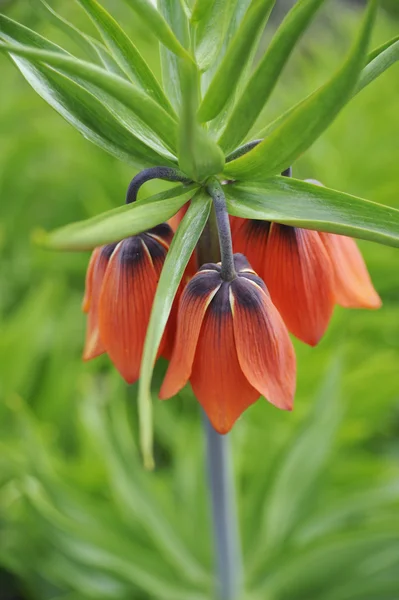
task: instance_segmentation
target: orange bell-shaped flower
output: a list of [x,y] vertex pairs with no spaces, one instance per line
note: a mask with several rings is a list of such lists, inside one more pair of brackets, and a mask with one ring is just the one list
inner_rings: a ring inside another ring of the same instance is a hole
[[[85,361],[106,351],[117,369],[128,383],[133,383],[138,379],[144,342],[156,289],[160,274],[173,233],[169,225],[164,223],[144,233],[126,239],[117,244],[110,245],[95,249],[90,262],[87,276],[84,308],[88,313],[88,331],[84,356]],[[165,351],[169,343],[169,336],[166,330],[159,349],[159,354]]]
[[190,380],[194,393],[206,412],[214,428],[220,433],[227,433],[244,410],[257,400],[261,394],[277,407],[288,410],[292,408],[296,376],[296,363],[294,351],[288,332],[262,281],[251,268],[244,256],[235,254],[234,259],[237,277],[231,281],[223,281],[220,266],[212,263],[204,265],[184,289],[179,306],[176,340],[170,364],[160,391],[161,400],[176,394]]

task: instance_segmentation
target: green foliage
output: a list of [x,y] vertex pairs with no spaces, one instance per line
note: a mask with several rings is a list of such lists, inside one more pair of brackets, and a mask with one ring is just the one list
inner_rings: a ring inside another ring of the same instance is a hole
[[[120,209],[131,173],[131,165],[175,164],[175,156],[158,140],[154,148],[147,128],[143,144],[152,157],[137,151],[138,119],[99,89],[45,64],[38,65],[14,55],[13,59],[36,88],[45,76],[46,100],[75,122],[88,118],[79,130],[97,144],[96,131],[108,155],[79,137],[24,86],[8,64],[2,65],[0,180],[0,330],[0,564],[18,578],[19,586],[32,600],[147,599],[210,600],[214,588],[213,553],[203,469],[203,452],[197,404],[187,388],[175,400],[159,403],[155,396],[166,365],[157,364],[153,382],[157,475],[143,473],[139,451],[136,387],[127,389],[104,357],[88,365],[80,361],[85,322],[79,312],[88,255],[53,253],[28,245],[31,228],[53,229],[69,222],[103,219],[113,209],[121,225],[131,207]],[[233,434],[246,572],[246,600],[396,600],[399,592],[397,548],[398,526],[398,430],[399,280],[396,249],[360,242],[383,306],[377,313],[336,310],[330,331],[315,352],[296,343],[299,367],[298,391],[293,415],[282,414],[262,401],[242,417]],[[363,92],[294,166],[295,177],[317,177],[330,188],[317,191],[317,203],[347,196],[330,190],[338,188],[398,208],[396,143],[399,135],[397,110],[398,80],[394,71]],[[359,19],[343,13],[337,36],[320,26],[294,56],[259,121],[261,128],[318,86],[333,69],[344,37],[349,40]],[[122,23],[144,57],[151,44],[154,75],[159,76],[154,39],[143,39],[128,19]],[[380,17],[376,45],[396,34],[395,25]],[[137,206],[166,191],[167,184],[148,183]],[[182,198],[169,195],[158,213],[159,220],[174,212]],[[41,22],[35,27],[62,45],[64,38],[50,24]],[[79,12],[61,3],[60,7],[79,27]],[[273,180],[254,185],[241,182],[234,189],[272,185]],[[270,204],[281,212],[288,199],[279,188],[280,206]],[[35,15],[26,12],[26,23],[32,28]],[[267,211],[269,195],[262,196],[262,210]],[[87,107],[95,116],[92,122],[82,100],[89,97]],[[55,85],[66,79],[66,85],[55,95]],[[317,393],[318,382],[326,371],[328,377]],[[34,40],[18,41],[35,47]],[[296,190],[310,187],[293,183]]]
[[154,301],[143,353],[142,367],[140,375],[138,400],[140,411],[142,438],[142,450],[146,467],[154,468],[152,453],[153,442],[152,437],[152,411],[151,382],[158,349],[172,306],[176,294],[188,263],[195,248],[208,219],[211,206],[211,198],[200,190],[193,198],[187,211],[174,237],[166,258],[164,267],[162,271]]
[[316,185],[291,178],[276,177],[267,179],[264,183],[243,184],[239,185],[235,184],[226,187],[226,194],[229,212],[234,215],[250,219],[277,221],[283,224],[322,231],[333,231],[340,234],[378,242],[399,247],[399,235],[394,232],[399,226],[399,211],[393,208],[387,209],[377,204],[340,192],[326,188],[315,191]]

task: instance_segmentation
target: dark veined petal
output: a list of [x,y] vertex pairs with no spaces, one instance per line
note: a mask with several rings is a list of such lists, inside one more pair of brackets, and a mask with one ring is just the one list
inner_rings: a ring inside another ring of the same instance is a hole
[[286,327],[280,315],[266,292],[250,275],[243,275],[231,283],[230,302],[233,316],[234,334],[239,364],[249,383],[270,402],[281,409],[292,410],[296,379],[296,361],[294,349]]
[[230,284],[224,282],[211,302],[205,315],[199,336],[190,379],[191,386],[196,397],[204,409],[215,430],[222,434],[227,433],[244,410],[256,401],[260,394],[248,381],[241,369],[237,355],[234,336],[233,319],[229,299]]
[[318,232],[281,225],[273,223],[270,230],[267,247],[265,266],[262,275],[269,290],[272,300],[290,331],[301,340],[311,345],[316,345],[325,332],[333,311],[334,303],[333,284],[334,286],[333,271],[330,259]]
[[105,349],[99,334],[98,315],[99,300],[103,282],[107,267],[112,254],[116,247],[116,244],[112,244],[95,249],[92,254],[87,271],[85,294],[82,307],[84,312],[88,312],[85,345],[83,355],[83,360],[90,360],[104,353]]
[[252,220],[248,220],[235,217],[233,222],[232,231],[233,248],[234,252],[244,254],[247,258],[253,269],[262,276],[265,265],[268,237],[271,223],[267,221]]
[[184,290],[179,304],[175,345],[170,363],[158,397],[165,399],[172,397],[182,389],[190,377],[198,339],[205,313],[211,301],[221,284],[220,277],[217,272],[199,272],[189,283]]
[[128,383],[134,383],[139,376],[142,353],[149,319],[161,268],[167,251],[165,246],[148,233],[126,239],[117,246],[110,260],[103,283],[99,306],[99,326],[101,338],[112,361],[121,374]]
[[335,299],[337,303],[344,307],[351,308],[363,308],[376,309],[380,307],[382,303],[380,298],[373,286],[366,265],[359,249],[355,241],[351,238],[335,234],[320,232],[320,236],[323,242],[331,261],[334,274],[334,289]]

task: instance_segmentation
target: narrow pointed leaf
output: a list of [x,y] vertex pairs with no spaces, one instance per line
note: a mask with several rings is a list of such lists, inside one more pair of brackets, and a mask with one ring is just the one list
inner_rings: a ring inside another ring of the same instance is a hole
[[153,459],[152,446],[153,442],[152,427],[152,412],[151,381],[158,348],[171,310],[174,299],[185,269],[208,219],[211,206],[211,199],[204,191],[200,191],[192,200],[187,212],[179,226],[168,252],[158,285],[153,305],[144,348],[139,383],[139,395],[138,400],[140,416],[140,427],[141,447],[146,467],[153,468]]
[[304,32],[322,4],[325,0],[299,0],[288,14],[274,36],[266,53],[260,62],[238,100],[219,142],[222,148],[227,152],[236,148],[244,139],[251,129],[267,102],[298,40]]
[[201,71],[205,71],[211,67],[216,60],[221,50],[226,32],[228,28],[235,4],[233,0],[213,0],[209,5],[202,18],[197,25],[195,34],[196,48],[195,53],[198,65]]
[[97,86],[130,109],[151,129],[158,135],[172,151],[176,150],[177,127],[175,122],[168,113],[142,91],[131,83],[90,63],[69,56],[28,47],[1,43],[0,47],[1,51],[24,57],[38,64],[46,64],[60,69],[64,72]]
[[164,45],[177,55],[191,62],[192,58],[178,40],[171,29],[168,24],[157,9],[153,5],[150,0],[124,0],[147,25],[152,32],[158,39]]
[[208,11],[211,7],[213,0],[195,0],[195,4],[194,4],[190,20],[194,24],[198,23],[206,16]]
[[359,92],[372,82],[394,64],[399,60],[399,35],[397,37],[383,45],[382,47],[373,52],[369,60],[369,62],[363,70],[355,91],[355,94]]
[[294,179],[276,176],[260,183],[231,184],[224,187],[229,214],[249,219],[266,220],[303,228],[336,233],[372,241],[399,248],[399,210],[341,192]]
[[99,57],[98,53],[89,36],[85,34],[74,25],[60,15],[44,0],[40,0],[40,6],[45,13],[48,20],[52,20],[56,26],[66,34],[86,55],[92,62],[96,62]]
[[275,0],[252,0],[239,29],[236,33],[211,83],[199,108],[198,117],[201,122],[209,121],[217,116],[224,107],[233,93],[240,79],[242,73],[247,67],[252,50],[258,39],[259,35],[263,30]]
[[137,168],[144,168],[161,164],[173,166],[174,164],[137,138],[117,120],[113,114],[92,94],[70,79],[54,70],[42,65],[33,65],[24,59],[14,57],[15,63],[28,82],[39,95],[86,138],[111,154],[122,160],[133,165]]
[[85,250],[121,240],[125,238],[142,232],[168,220],[184,205],[197,189],[195,185],[185,187],[180,185],[165,192],[160,193],[138,202],[113,209],[93,218],[71,224],[48,233],[38,232],[35,237],[35,241],[41,245],[54,249],[67,250]]
[[[160,50],[163,88],[177,113],[179,113],[182,105],[180,71],[179,66],[180,58],[163,45],[161,45]],[[163,17],[166,21],[183,47],[188,48],[190,41],[188,20],[180,0],[158,0],[158,8]]]
[[173,115],[173,111],[159,84],[151,70],[131,40],[119,25],[107,11],[95,0],[77,0],[88,14],[98,29],[106,44],[118,64],[131,81],[135,83],[139,86],[150,96],[162,106],[165,110]]
[[247,154],[227,164],[225,168],[225,174],[229,177],[251,179],[263,178],[283,171],[311,145],[331,123],[353,94],[357,81],[365,62],[370,35],[376,12],[377,0],[370,0],[360,34],[348,58],[333,78],[294,109],[285,121],[262,142]]
[[[368,63],[363,69],[356,87],[353,92],[352,98],[357,94],[397,61],[399,60],[399,36],[398,36],[371,52],[368,57]],[[269,135],[283,124],[291,115],[308,101],[312,95],[310,95],[289,109],[266,126],[256,134],[255,138],[263,138]]]
[[183,172],[184,172],[195,181],[201,182],[209,176],[219,173],[223,170],[224,162],[224,156],[221,150],[217,145],[198,124],[196,114],[197,109],[198,87],[199,83],[198,78],[198,73],[195,67],[185,64],[181,64],[181,81],[183,86],[183,90],[179,137],[179,165]]

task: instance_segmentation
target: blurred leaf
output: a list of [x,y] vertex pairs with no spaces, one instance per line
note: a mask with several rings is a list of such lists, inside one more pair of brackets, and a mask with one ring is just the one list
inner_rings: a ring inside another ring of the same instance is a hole
[[277,31],[268,48],[237,102],[219,142],[226,153],[236,148],[248,134],[265,105],[273,90],[283,69],[297,42],[317,12],[324,0],[301,0],[294,5]]
[[[368,63],[361,72],[359,80],[356,87],[352,93],[352,97],[361,91],[367,85],[373,81],[396,61],[397,45],[396,47],[397,38],[394,39],[373,51],[368,57]],[[289,109],[270,123],[259,132],[255,137],[263,138],[268,136],[277,129],[296,111],[297,111],[311,99],[312,94]],[[323,90],[320,87],[318,91]]]
[[340,192],[294,179],[283,177],[273,177],[262,183],[232,184],[224,186],[229,214],[249,219],[265,220],[303,228],[326,231],[368,240],[392,246],[399,247],[399,210]]
[[201,71],[206,71],[215,62],[223,44],[225,34],[227,30],[232,14],[234,7],[234,0],[214,0],[205,7],[201,19],[196,26],[195,37],[195,42],[196,46],[195,53],[198,65]]
[[[162,73],[162,80],[163,86],[171,102],[179,115],[182,101],[181,91],[180,70],[179,66],[180,58],[164,46],[161,45],[160,50]],[[158,9],[173,31],[176,37],[185,49],[189,46],[189,28],[187,18],[182,6],[181,0],[158,0]]]
[[187,201],[193,195],[197,189],[195,185],[187,186],[180,185],[173,188],[132,204],[124,205],[87,220],[71,224],[49,233],[39,232],[37,236],[37,242],[53,249],[72,250],[87,250],[105,244],[118,241],[130,236],[135,235],[153,227],[171,218]]
[[139,383],[139,394],[138,398],[140,417],[140,428],[141,446],[145,463],[148,469],[153,467],[152,443],[152,412],[151,381],[158,348],[172,307],[173,301],[184,273],[185,269],[208,219],[211,205],[211,199],[204,191],[200,191],[192,200],[189,207],[174,236],[164,264],[154,300],[143,352]]
[[38,50],[34,48],[2,43],[0,47],[1,51],[28,58],[34,63],[45,64],[61,69],[65,72],[97,86],[130,109],[151,129],[161,138],[172,151],[176,151],[176,139],[177,129],[175,121],[155,102],[137,87],[118,76],[92,64],[69,56],[43,50]]
[[212,4],[212,0],[195,0],[191,16],[191,23],[195,24],[201,21],[206,15]]
[[370,52],[368,56],[368,63],[370,63],[371,62],[381,54],[385,52],[385,50],[389,50],[392,45],[397,44],[395,43],[399,41],[399,35],[398,35],[394,37],[394,38],[387,41]]
[[192,62],[191,57],[176,37],[166,21],[161,14],[152,4],[150,0],[125,0],[126,2],[147,25],[152,33],[158,38],[160,42],[168,48],[175,54],[189,61],[187,62]]
[[233,94],[242,72],[249,68],[248,62],[251,57],[251,52],[259,36],[259,32],[263,31],[275,0],[252,0],[241,24],[228,48],[226,53],[201,103],[198,113],[198,119],[202,122],[209,121],[218,115]]
[[341,370],[340,364],[336,361],[330,368],[318,394],[318,400],[311,418],[306,422],[306,426],[290,444],[285,457],[282,459],[268,494],[268,498],[264,505],[264,511],[259,520],[259,531],[251,549],[250,568],[255,570],[261,567],[264,553],[276,553],[295,528],[299,526],[307,509],[311,508],[310,500],[317,479],[324,470],[333,445],[337,429],[342,417],[339,399]]
[[210,176],[219,173],[223,170],[224,162],[224,156],[221,150],[213,140],[209,136],[205,130],[198,125],[196,114],[198,104],[199,90],[199,74],[195,67],[185,64],[181,66],[181,77],[183,97],[182,99],[181,116],[179,127],[179,165],[183,172],[184,172],[195,181],[201,182]]
[[284,170],[320,136],[351,97],[365,60],[365,56],[376,11],[376,0],[370,0],[365,19],[359,36],[347,60],[342,67],[330,81],[294,109],[288,117],[262,142],[252,150],[243,156],[227,164],[224,170],[228,177],[250,179],[264,178]]
[[163,91],[149,67],[131,40],[119,25],[107,11],[95,0],[78,0],[79,3],[89,15],[98,29],[116,61],[132,82],[137,84],[169,113],[174,116],[173,110],[165,96]]
[[397,37],[382,45],[382,47],[376,49],[369,58],[369,62],[363,70],[361,76],[354,93],[356,94],[372,82],[396,62],[399,61],[399,35]]

